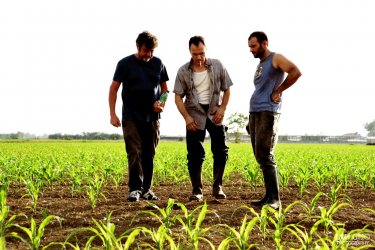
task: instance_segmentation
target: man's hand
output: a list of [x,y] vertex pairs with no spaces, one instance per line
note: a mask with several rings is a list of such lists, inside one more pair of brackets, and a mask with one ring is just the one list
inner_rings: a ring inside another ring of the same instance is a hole
[[213,114],[212,112],[213,118],[213,122],[216,124],[218,124],[222,122],[224,118],[225,109],[224,109],[220,107],[221,108],[218,108]]
[[159,101],[155,101],[153,105],[153,108],[154,112],[163,112],[165,104],[166,103],[163,103]]
[[191,116],[187,116],[185,119],[186,125],[187,130],[192,131],[196,131],[198,129],[197,125],[194,120]]
[[121,125],[121,123],[118,117],[116,116],[118,115],[113,115],[112,117],[111,115],[110,121],[111,125],[113,125],[115,127],[120,127]]
[[277,92],[279,91],[274,91],[271,96],[271,101],[277,104],[281,102],[282,100],[281,93]]

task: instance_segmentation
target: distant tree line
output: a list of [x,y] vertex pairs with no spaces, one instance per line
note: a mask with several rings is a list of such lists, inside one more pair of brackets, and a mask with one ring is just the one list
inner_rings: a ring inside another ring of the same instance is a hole
[[85,132],[81,134],[72,135],[68,134],[55,133],[57,134],[50,134],[47,139],[69,140],[118,140],[123,138],[123,136],[119,134],[109,134],[98,132]]
[[22,139],[35,139],[38,137],[32,134],[20,132],[15,132],[17,133],[10,133],[0,134],[0,139],[9,139],[13,140]]
[[11,140],[18,140],[39,139],[45,139],[66,140],[118,140],[123,139],[123,136],[119,134],[109,134],[98,132],[85,132],[81,134],[65,134],[57,133],[48,135],[38,136],[32,134],[20,132],[16,132],[18,133],[14,133],[0,134],[0,139]]

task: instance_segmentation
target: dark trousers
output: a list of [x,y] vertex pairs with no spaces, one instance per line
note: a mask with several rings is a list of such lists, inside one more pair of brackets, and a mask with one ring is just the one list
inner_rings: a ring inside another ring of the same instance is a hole
[[203,145],[206,133],[206,129],[209,133],[211,138],[211,150],[213,154],[213,175],[214,179],[213,188],[222,186],[222,180],[226,163],[228,158],[228,148],[226,144],[225,125],[218,125],[214,124],[211,120],[207,118],[205,130],[190,131],[186,131],[187,154],[188,164],[188,169],[193,189],[193,194],[202,194],[202,190],[203,186],[202,181],[202,165],[205,158],[205,151]]
[[277,143],[278,133],[278,123],[280,115],[279,113],[265,111],[263,112],[252,112],[249,117],[250,133],[252,147],[254,155],[262,170],[270,168],[277,168],[276,161],[274,155],[274,150]]
[[253,150],[256,160],[259,164],[262,170],[266,191],[265,199],[264,197],[262,200],[255,202],[262,205],[269,202],[273,203],[278,201],[279,199],[278,174],[276,161],[274,155],[274,150],[277,143],[278,131],[278,123],[280,114],[271,112],[254,112],[250,113],[249,122],[250,128],[249,128],[252,146]]
[[122,126],[128,161],[128,182],[129,192],[137,190],[144,192],[146,192],[151,188],[153,173],[154,162],[153,162],[157,145],[160,139],[160,125],[159,121],[145,122],[125,121]]

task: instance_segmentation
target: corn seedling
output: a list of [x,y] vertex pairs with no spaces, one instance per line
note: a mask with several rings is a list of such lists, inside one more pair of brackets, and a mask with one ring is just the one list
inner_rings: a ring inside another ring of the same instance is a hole
[[246,172],[246,178],[248,181],[252,190],[256,190],[257,185],[259,181],[260,171],[259,173],[259,168],[252,167],[248,167],[248,166],[244,168]]
[[[107,250],[125,250],[129,249],[132,244],[134,243],[135,239],[139,234],[143,230],[140,228],[136,228],[130,229],[121,234],[120,236],[116,237],[115,233],[116,225],[111,222],[111,216],[112,212],[106,215],[105,223],[101,221],[99,222],[93,218],[92,219],[96,227],[97,228],[91,227],[87,227],[79,228],[70,233],[66,239],[64,245],[75,246],[69,242],[70,238],[80,232],[91,232],[95,235],[90,236],[85,245],[85,249],[90,249],[92,242],[98,237],[102,243],[102,246]],[[126,239],[125,243],[121,242]]]
[[170,234],[170,229],[166,228],[164,224],[161,224],[157,230],[153,229],[149,229],[145,227],[141,227],[142,232],[147,235],[149,235],[156,246],[156,248],[154,248],[151,244],[147,243],[141,244],[141,246],[144,246],[149,248],[154,249],[162,250],[166,248],[165,242],[169,243],[168,244],[168,249],[174,250],[178,248],[174,242],[174,241]]
[[310,203],[311,204],[301,203],[305,205],[301,207],[306,211],[306,219],[311,219],[316,208],[317,208],[316,206],[319,199],[325,193],[321,192],[318,192],[314,197]]
[[255,226],[258,221],[258,218],[254,217],[249,221],[247,220],[247,216],[245,215],[241,226],[238,232],[234,227],[231,227],[226,224],[222,224],[218,225],[226,228],[229,229],[229,233],[226,234],[226,238],[222,241],[218,247],[218,250],[223,250],[230,249],[231,243],[235,243],[234,244],[236,248],[241,250],[250,249],[257,246],[259,244],[253,243],[253,244],[249,242],[250,240],[250,235]]
[[51,221],[51,220],[55,219],[59,222],[61,227],[61,220],[58,216],[50,215],[49,214],[40,224],[38,228],[37,225],[34,219],[35,218],[31,218],[30,224],[30,228],[29,228],[15,224],[16,228],[17,227],[27,235],[26,239],[18,234],[19,233],[13,232],[9,236],[14,237],[20,239],[22,242],[26,244],[28,248],[34,250],[38,250],[40,247],[41,241],[44,236],[44,231],[46,227]]
[[321,223],[324,227],[324,230],[327,234],[328,230],[328,227],[333,224],[333,215],[341,208],[345,206],[350,206],[350,204],[346,203],[341,203],[335,202],[328,210],[324,207],[318,207],[321,213],[320,216],[313,216],[313,218],[318,218]]
[[[199,241],[201,240],[208,244],[212,250],[213,249],[215,248],[213,244],[207,239],[203,236],[210,228],[211,227],[206,228],[202,228],[201,226],[203,222],[207,212],[207,206],[206,201],[204,204],[197,207],[190,213],[188,211],[186,207],[181,203],[177,203],[177,204],[182,210],[184,214],[184,218],[178,217],[176,218],[181,224],[186,232],[186,235],[190,238],[188,238],[191,242],[195,250],[199,249],[198,246]],[[196,220],[195,216],[195,213],[197,213],[200,209],[200,211]]]
[[278,173],[279,177],[280,186],[283,188],[284,188],[288,187],[290,178],[291,178],[291,173],[293,173],[289,171],[286,169],[279,169]]
[[282,234],[284,230],[286,217],[288,213],[294,206],[302,204],[302,201],[295,201],[287,206],[284,210],[281,205],[278,210],[276,210],[268,206],[265,207],[273,214],[273,218],[271,215],[268,220],[274,225],[274,237],[273,237],[275,244],[277,250],[281,250],[282,248],[281,242]]
[[267,238],[269,230],[268,227],[269,220],[270,216],[269,213],[270,209],[272,209],[274,211],[273,209],[268,206],[263,206],[260,213],[257,213],[252,207],[246,206],[241,206],[240,209],[243,208],[244,208],[248,210],[256,217],[258,221],[257,226],[260,231],[262,236],[262,240],[265,240],[263,239]]
[[8,236],[6,231],[13,226],[14,226],[13,221],[16,219],[17,215],[12,215],[9,219],[8,216],[10,209],[8,205],[7,207],[6,201],[7,203],[7,198],[8,186],[6,185],[1,185],[0,188],[0,210],[1,208],[0,215],[0,249],[6,249],[6,237]]
[[93,179],[89,179],[88,191],[87,192],[89,198],[90,206],[94,209],[100,197],[101,197],[106,200],[106,198],[103,192],[102,193],[102,189],[104,182],[104,178],[99,177],[97,174],[95,174]]
[[35,181],[31,178],[27,179],[23,179],[25,184],[26,184],[26,188],[28,193],[22,196],[21,199],[25,197],[31,197],[32,205],[27,207],[31,208],[34,211],[36,211],[39,195],[40,190],[43,185],[43,181],[40,179],[36,179]]
[[327,249],[333,250],[350,249],[351,246],[358,246],[354,249],[370,249],[374,247],[375,247],[375,246],[370,244],[371,237],[367,236],[373,232],[367,229],[357,229],[346,232],[344,228],[340,227],[339,228],[333,227],[335,234],[332,240],[328,239],[323,240],[319,240],[325,245],[323,246],[327,246]]
[[160,223],[164,225],[165,228],[169,230],[174,223],[175,223],[177,216],[172,216],[172,213],[174,204],[175,204],[173,199],[168,199],[167,207],[165,209],[159,208],[156,204],[152,203],[149,203],[150,206],[155,209],[160,213],[158,214],[157,214],[152,211],[145,210],[138,213],[137,214],[134,218],[139,214],[148,214],[157,219]]
[[345,194],[339,194],[339,191],[342,185],[343,184],[340,184],[336,187],[331,187],[330,191],[326,196],[331,200],[332,204],[336,203],[340,199],[344,199],[349,202],[350,202],[350,197]]
[[307,169],[304,169],[300,168],[295,176],[295,180],[297,185],[299,189],[300,197],[303,197],[303,195],[305,192],[309,192],[306,189],[308,182],[310,178],[310,174]]
[[[295,224],[290,224],[285,227],[285,230],[291,232],[297,239],[301,245],[300,249],[306,250],[315,249],[313,245],[317,246],[314,243],[314,239],[313,237],[316,233],[320,224],[323,222],[319,220],[320,221],[315,222],[313,226],[311,228],[309,232],[306,232],[306,229],[299,226]],[[319,249],[321,248],[316,248]]]

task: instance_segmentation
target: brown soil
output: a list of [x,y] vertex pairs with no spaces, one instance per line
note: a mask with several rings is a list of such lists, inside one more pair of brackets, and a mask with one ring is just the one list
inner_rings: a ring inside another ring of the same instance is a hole
[[[16,222],[22,226],[30,227],[30,218],[34,217],[38,225],[43,218],[42,211],[46,214],[59,216],[62,220],[62,227],[54,220],[47,226],[41,244],[45,246],[50,242],[63,242],[72,231],[80,227],[95,227],[92,217],[99,221],[103,221],[107,213],[112,212],[111,220],[116,226],[116,233],[120,234],[131,228],[142,226],[158,228],[160,224],[156,219],[147,214],[141,214],[137,212],[153,210],[147,201],[133,202],[127,202],[127,186],[121,186],[117,188],[108,185],[104,192],[106,200],[101,199],[96,208],[92,210],[87,197],[72,196],[69,187],[59,187],[52,190],[46,190],[39,196],[37,212],[33,212],[27,206],[31,205],[30,198],[20,198],[26,193],[24,189],[10,188],[7,201],[12,214],[25,213],[29,218],[17,217]],[[212,197],[210,188],[208,184],[204,188],[205,199],[209,210],[201,227],[213,226],[205,236],[217,247],[224,238],[223,232],[229,231],[217,224],[226,224],[238,230],[246,213],[249,219],[253,217],[249,209],[240,206],[249,206],[249,200],[261,198],[264,191],[263,186],[252,191],[247,183],[239,181],[225,184],[224,189],[227,195],[227,200],[217,200]],[[375,231],[375,214],[361,209],[368,208],[375,210],[375,190],[349,189],[339,192],[351,198],[350,206],[345,206],[338,210],[334,216],[334,223],[344,223],[347,230],[359,229],[367,225],[371,230]],[[168,198],[172,198],[177,202],[182,202],[190,212],[204,202],[189,202],[188,198],[191,192],[189,183],[178,185],[157,185],[152,189],[162,200],[154,202],[161,208],[166,208]],[[297,200],[301,200],[309,204],[318,191],[309,188],[310,193],[300,197],[297,187],[293,186],[281,190],[281,199],[284,207]],[[311,219],[304,221],[300,214],[305,214],[302,208],[297,206],[287,213],[285,224],[301,223],[308,231],[314,223]],[[252,230],[251,241],[264,245],[258,249],[275,249],[272,235],[263,241],[259,229]],[[16,238],[7,238],[7,249],[27,249],[26,245]],[[283,238],[283,245],[298,247],[297,239],[290,234],[284,233]],[[328,209],[333,204],[328,198],[323,196],[318,200],[318,205]],[[86,232],[86,235],[77,234],[81,245],[87,241],[87,235],[93,235]],[[181,231],[181,225],[177,223],[172,226],[172,231]],[[182,210],[176,205],[173,213],[182,215]],[[9,228],[10,232],[18,231],[22,236],[27,237],[15,228]],[[139,236],[138,242],[145,241],[144,236]],[[347,202],[342,195],[339,202]],[[202,241],[200,248],[208,248]],[[371,235],[373,244],[375,244],[374,235]],[[56,246],[48,249],[62,249]],[[314,213],[319,216],[319,209]],[[258,213],[261,209],[254,208]],[[158,213],[156,209],[152,212]]]

